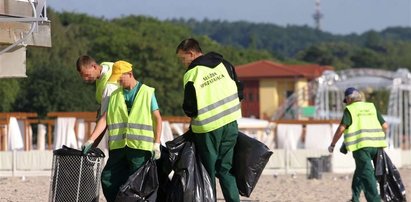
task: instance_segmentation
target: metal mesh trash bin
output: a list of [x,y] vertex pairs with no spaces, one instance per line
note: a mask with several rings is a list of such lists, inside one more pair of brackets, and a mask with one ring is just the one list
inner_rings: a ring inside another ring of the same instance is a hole
[[323,161],[321,157],[311,157],[307,158],[307,175],[308,179],[321,179],[322,175]]
[[104,154],[99,148],[93,148],[87,155],[83,155],[82,151],[62,146],[64,148],[53,151],[53,163],[50,188],[49,201],[52,202],[99,202],[100,179]]

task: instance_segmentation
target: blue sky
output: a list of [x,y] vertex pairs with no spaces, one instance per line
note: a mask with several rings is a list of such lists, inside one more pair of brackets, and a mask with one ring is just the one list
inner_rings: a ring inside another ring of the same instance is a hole
[[[212,20],[220,20],[235,21],[244,20],[250,22],[272,23],[280,26],[295,25],[307,25],[312,27],[316,26],[312,17],[315,11],[315,0],[205,0],[110,0],[47,0],[48,7],[58,11],[68,11],[77,12],[99,17],[104,17],[109,19],[129,15],[140,15],[151,16],[161,20],[176,18],[183,18],[187,19],[192,18],[199,20],[207,19]],[[388,27],[398,26],[405,27],[411,27],[411,0],[321,0],[320,8],[323,15],[321,22],[322,30],[336,34],[362,33],[366,31],[373,30],[380,31]]]

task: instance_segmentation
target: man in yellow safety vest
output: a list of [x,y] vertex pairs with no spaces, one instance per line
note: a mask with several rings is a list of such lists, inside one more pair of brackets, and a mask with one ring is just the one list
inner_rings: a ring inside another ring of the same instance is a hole
[[183,109],[186,115],[191,117],[191,130],[193,133],[192,138],[196,147],[196,151],[200,156],[203,164],[209,174],[215,195],[215,177],[218,177],[225,200],[235,202],[239,202],[239,194],[235,178],[230,172],[232,164],[234,149],[238,135],[238,130],[237,119],[241,118],[241,110],[240,99],[242,95],[241,86],[237,79],[234,68],[229,62],[224,59],[222,55],[212,52],[203,54],[199,44],[195,39],[190,38],[182,41],[178,46],[176,52],[178,57],[187,69],[184,75],[184,94]]
[[[88,83],[92,83],[95,82],[96,87],[95,98],[97,102],[100,106],[97,112],[97,119],[99,119],[103,113],[107,111],[108,104],[111,93],[118,88],[117,82],[108,82],[109,79],[112,73],[113,62],[102,62],[101,64],[97,64],[96,60],[90,56],[86,55],[82,55],[77,59],[76,66],[77,70],[84,81]],[[98,143],[101,149],[107,149],[107,140],[103,133],[95,142],[96,147]],[[99,141],[104,138],[102,142]]]
[[355,88],[351,87],[346,89],[344,93],[345,99],[342,101],[347,104],[340,124],[335,133],[331,143],[328,149],[330,153],[332,153],[336,144],[340,137],[344,134],[344,144],[347,150],[352,152],[356,166],[352,182],[352,201],[357,202],[359,201],[360,192],[364,189],[364,194],[368,202],[380,201],[380,197],[376,185],[376,180],[372,163],[372,161],[377,154],[378,149],[387,147],[385,133],[388,129],[388,125],[372,103],[362,101],[362,94]]
[[112,74],[108,82],[119,82],[120,87],[111,94],[109,101],[107,112],[103,113],[85,146],[82,153],[87,153],[96,138],[108,127],[109,158],[103,170],[101,178],[103,192],[108,202],[114,201],[121,185],[125,183],[130,175],[136,171],[149,160],[153,154],[155,159],[160,159],[160,137],[162,129],[162,120],[156,98],[154,94],[155,89],[146,85],[135,79],[132,69],[132,65],[125,61],[118,61],[113,64]]

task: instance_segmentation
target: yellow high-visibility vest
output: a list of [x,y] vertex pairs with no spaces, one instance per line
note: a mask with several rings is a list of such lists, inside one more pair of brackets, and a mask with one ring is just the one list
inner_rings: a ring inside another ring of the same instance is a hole
[[113,92],[110,98],[107,114],[107,122],[109,133],[109,149],[112,150],[122,148],[126,146],[135,149],[150,151],[152,151],[154,139],[153,120],[151,109],[151,100],[155,89],[143,84],[140,88],[134,100],[133,105],[129,115],[128,113],[123,92],[123,88],[119,88]]
[[347,106],[347,108],[351,115],[352,120],[352,124],[344,132],[344,142],[348,151],[355,151],[362,148],[367,147],[387,147],[386,139],[385,134],[380,123],[379,122],[376,109],[373,103],[363,102],[355,102]]
[[102,95],[106,86],[106,85],[108,81],[111,76],[112,72],[112,67],[114,63],[110,62],[104,62],[99,65],[102,66],[106,66],[108,67],[108,71],[103,74],[100,78],[96,80],[96,93],[95,97],[98,104],[101,104],[102,99]]
[[234,80],[231,79],[223,63],[221,63],[214,68],[199,65],[186,72],[184,76],[184,86],[189,82],[193,82],[194,87],[195,87],[197,102],[198,115],[191,120],[191,127],[194,133],[205,133],[219,128],[240,118],[241,118],[241,107],[238,96],[237,88]]

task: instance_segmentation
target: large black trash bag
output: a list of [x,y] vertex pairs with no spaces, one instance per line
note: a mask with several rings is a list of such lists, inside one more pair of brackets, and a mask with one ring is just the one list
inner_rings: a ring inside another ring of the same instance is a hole
[[174,173],[169,188],[166,201],[169,202],[214,202],[215,198],[209,175],[198,157],[196,156],[194,143],[189,138],[190,132],[178,137],[173,140],[166,143],[166,145],[170,153],[170,160]]
[[159,186],[157,194],[157,202],[162,202],[166,201],[167,195],[168,192],[171,186],[171,181],[168,177],[172,170],[171,163],[169,158],[170,154],[167,148],[161,145],[160,149],[161,153],[161,155],[160,159],[156,160],[157,169],[158,173]]
[[378,182],[380,186],[380,195],[382,200],[386,202],[405,202],[406,200],[405,193],[405,189],[400,176],[399,172],[386,153],[383,149],[379,149],[376,159],[374,159],[375,169],[375,173]]
[[155,202],[157,197],[157,191],[159,186],[157,168],[156,164],[154,160],[150,159],[145,164],[129,177],[125,184],[122,185],[116,197],[116,202]]
[[269,160],[270,157],[273,153],[267,146],[259,141],[248,136],[241,132],[239,132],[236,145],[235,144],[234,152],[232,172],[236,179],[237,185],[240,195],[244,196],[249,197],[254,188],[258,181],[261,174]]

